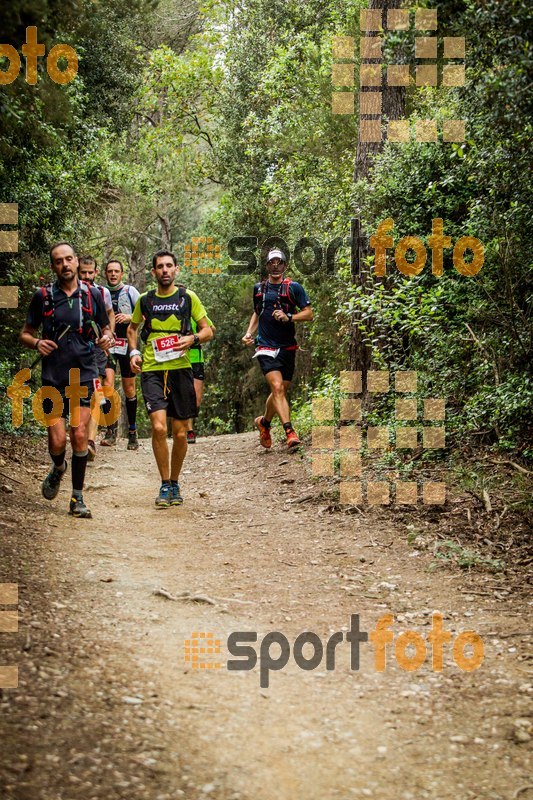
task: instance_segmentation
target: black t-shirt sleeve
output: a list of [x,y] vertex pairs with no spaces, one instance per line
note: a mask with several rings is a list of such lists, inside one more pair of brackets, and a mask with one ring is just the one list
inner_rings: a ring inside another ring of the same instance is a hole
[[291,285],[290,290],[294,301],[299,309],[303,309],[307,306],[312,305],[303,286],[296,282],[293,282]]
[[98,289],[91,288],[91,292],[93,301],[93,310],[95,322],[102,328],[103,328],[109,324],[108,316],[103,299]]
[[43,322],[43,299],[41,291],[36,291],[31,300],[26,320],[27,325],[36,330],[40,328]]

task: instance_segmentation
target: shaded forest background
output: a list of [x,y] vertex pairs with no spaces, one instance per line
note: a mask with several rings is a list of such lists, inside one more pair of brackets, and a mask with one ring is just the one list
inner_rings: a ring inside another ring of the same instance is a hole
[[[335,273],[303,274],[291,263],[290,276],[304,282],[315,308],[315,323],[300,332],[301,351],[294,397],[298,422],[304,432],[309,426],[312,393],[336,394],[339,370],[360,365],[381,369],[416,369],[425,396],[446,397],[452,442],[474,445],[490,444],[527,461],[531,456],[532,356],[530,193],[530,4],[522,0],[452,0],[438,4],[439,36],[466,36],[466,87],[450,90],[410,87],[396,100],[411,118],[466,119],[467,141],[462,144],[387,144],[371,153],[358,152],[358,117],[331,114],[332,36],[358,34],[361,0],[208,0],[200,5],[189,0],[69,0],[14,0],[0,10],[1,40],[20,49],[27,25],[35,25],[47,49],[61,41],[74,46],[80,58],[78,79],[64,87],[50,82],[42,63],[38,86],[28,86],[21,75],[12,85],[0,87],[0,201],[20,204],[20,253],[1,257],[1,282],[20,286],[20,309],[0,311],[0,383],[4,386],[29,357],[20,350],[17,337],[30,294],[48,272],[48,244],[64,237],[102,262],[112,255],[128,263],[129,280],[142,290],[150,283],[150,255],[161,246],[173,248],[182,264],[185,245],[195,236],[212,236],[222,247],[223,258],[203,265],[222,268],[222,275],[182,273],[182,280],[200,295],[219,332],[209,349],[205,400],[199,428],[203,433],[240,431],[249,427],[264,394],[263,381],[240,342],[251,310],[252,276],[229,276],[227,243],[233,236],[282,237],[291,247],[303,236],[314,236],[324,247],[336,237],[347,237],[355,213],[369,236],[387,216],[395,219],[394,239],[411,234],[427,240],[433,218],[441,217],[452,242],[470,233],[485,244],[485,266],[474,279],[457,274],[446,251],[443,278],[434,278],[429,263],[417,278],[404,278],[390,262],[385,280],[371,273],[372,260],[365,248],[361,276],[351,275],[349,246],[339,249]],[[385,62],[393,54],[395,63],[413,62],[414,28],[407,34],[388,35]],[[0,426],[10,432],[10,407],[1,403]],[[381,420],[392,412],[389,399],[372,412]]]

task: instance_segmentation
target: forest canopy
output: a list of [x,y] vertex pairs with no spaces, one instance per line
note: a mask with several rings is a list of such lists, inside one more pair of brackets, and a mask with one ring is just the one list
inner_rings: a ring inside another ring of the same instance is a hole
[[[269,237],[281,237],[291,251],[290,276],[304,283],[314,306],[315,323],[300,332],[301,353],[295,390],[297,413],[309,420],[311,395],[336,391],[340,369],[416,369],[427,396],[445,396],[455,441],[493,445],[527,458],[533,400],[530,366],[532,357],[530,193],[530,4],[522,0],[451,0],[438,5],[438,36],[466,37],[466,81],[462,88],[416,87],[414,80],[393,96],[396,107],[412,120],[465,120],[464,142],[383,141],[376,147],[361,148],[356,95],[356,114],[332,114],[332,44],[334,36],[360,37],[359,13],[369,2],[321,0],[161,1],[15,0],[0,10],[2,40],[20,50],[27,26],[35,25],[47,50],[58,41],[70,44],[80,57],[77,79],[64,87],[50,81],[41,59],[38,84],[29,86],[22,77],[0,88],[0,201],[19,203],[20,253],[1,256],[2,283],[19,285],[19,308],[0,312],[0,374],[2,386],[24,360],[17,339],[24,309],[35,286],[49,275],[48,248],[53,240],[66,239],[101,262],[113,255],[127,263],[129,280],[142,290],[151,283],[151,256],[160,246],[173,249],[182,267],[181,280],[199,293],[218,330],[210,347],[202,422],[204,432],[239,432],[249,427],[263,387],[240,340],[251,312],[251,287],[260,270],[260,245]],[[455,242],[463,236],[477,237],[484,245],[484,266],[474,277],[461,276],[453,267],[451,249],[445,250],[443,277],[432,275],[430,259],[419,275],[408,278],[395,269],[390,251],[386,276],[376,277],[369,238],[386,218],[394,219],[393,243],[406,236],[419,236],[427,246],[434,219],[443,219],[444,232]],[[228,244],[234,237],[258,237],[256,275],[233,275]],[[305,236],[324,247],[340,236],[334,270],[309,271],[310,250],[295,260],[293,247]],[[413,64],[415,30],[388,36],[383,56],[388,63]],[[211,237],[222,256],[201,259],[202,275],[186,257],[192,238]],[[360,269],[355,275],[347,243],[353,218],[359,219],[363,236]],[[0,415],[1,427],[10,431],[9,412]],[[371,7],[398,8],[400,3],[370,3]],[[354,63],[358,75],[359,49],[355,48]]]

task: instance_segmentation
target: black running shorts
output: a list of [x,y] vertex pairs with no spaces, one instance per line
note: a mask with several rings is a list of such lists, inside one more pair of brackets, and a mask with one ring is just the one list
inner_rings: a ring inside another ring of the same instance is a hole
[[[49,385],[43,384],[43,389],[45,392],[47,388],[53,388],[57,390],[61,397],[63,405],[61,416],[61,418],[66,419],[69,417],[70,409],[70,398],[67,398],[65,394],[66,387],[52,387]],[[94,390],[93,382],[88,383],[84,382],[80,386],[87,388],[88,392],[86,397],[81,397],[79,400],[79,404],[81,408],[90,408],[91,404],[91,400]],[[53,402],[52,397],[44,397],[43,395],[42,406],[43,413],[47,415],[53,412]]]
[[181,369],[149,371],[141,373],[141,387],[148,414],[161,410],[166,410],[169,417],[180,420],[186,420],[197,416],[196,394],[195,394],[192,369],[188,368],[179,368]]
[[292,381],[295,368],[295,364],[296,350],[285,350],[281,349],[275,358],[268,356],[258,356],[257,360],[265,376],[268,372],[277,371],[281,372],[283,380]]
[[131,370],[130,359],[130,355],[124,355],[110,354],[107,363],[107,367],[117,372],[120,368],[120,373],[122,378],[128,378],[135,377],[135,373]]
[[95,348],[95,361],[99,376],[102,378],[105,378],[107,366],[108,366],[108,354],[100,348]]
[[193,372],[193,377],[197,380],[204,381],[205,377],[204,366],[204,362],[199,362],[193,363],[191,365]]

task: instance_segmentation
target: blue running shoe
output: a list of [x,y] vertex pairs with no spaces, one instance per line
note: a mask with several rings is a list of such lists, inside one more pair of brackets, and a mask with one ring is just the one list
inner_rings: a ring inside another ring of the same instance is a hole
[[162,483],[158,496],[155,500],[155,504],[157,508],[167,508],[171,505],[172,495],[173,497],[172,487],[169,483]]
[[177,505],[181,505],[183,502],[183,498],[181,495],[180,490],[179,483],[176,482],[171,485],[172,494],[170,503],[174,506]]

